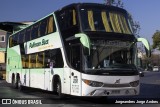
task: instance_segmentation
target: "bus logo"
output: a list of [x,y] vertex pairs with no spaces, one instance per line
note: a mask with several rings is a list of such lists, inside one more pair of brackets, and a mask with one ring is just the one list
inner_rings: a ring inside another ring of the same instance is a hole
[[48,44],[49,42],[49,40],[46,40],[44,39],[40,42],[36,42],[30,43],[29,48],[33,48],[37,47]]
[[117,79],[119,80],[116,80],[115,84],[120,84],[120,80],[122,79]]

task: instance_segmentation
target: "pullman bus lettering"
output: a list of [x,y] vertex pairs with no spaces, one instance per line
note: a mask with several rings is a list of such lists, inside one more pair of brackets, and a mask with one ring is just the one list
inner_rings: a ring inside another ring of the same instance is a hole
[[49,40],[42,39],[42,42],[39,42],[35,43],[37,42],[30,43],[29,48],[33,48],[44,45],[48,44],[48,42]]

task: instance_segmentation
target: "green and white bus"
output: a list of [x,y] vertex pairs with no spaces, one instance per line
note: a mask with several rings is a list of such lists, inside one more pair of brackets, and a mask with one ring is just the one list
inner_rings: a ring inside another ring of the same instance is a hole
[[56,11],[45,17],[37,21],[33,24],[13,34],[9,37],[7,51],[7,73],[6,79],[8,83],[12,83],[12,85],[16,88],[22,89],[23,86],[28,87],[36,88],[44,90],[56,92],[59,97],[61,97],[66,94],[68,95],[81,96],[111,96],[134,95],[138,95],[140,86],[139,77],[138,71],[136,67],[137,55],[137,42],[142,41],[146,47],[147,51],[147,56],[150,56],[150,48],[149,44],[147,40],[143,38],[136,38],[132,32],[132,28],[129,20],[127,11],[118,7],[108,6],[102,4],[90,3],[76,3],[67,6],[61,9]]

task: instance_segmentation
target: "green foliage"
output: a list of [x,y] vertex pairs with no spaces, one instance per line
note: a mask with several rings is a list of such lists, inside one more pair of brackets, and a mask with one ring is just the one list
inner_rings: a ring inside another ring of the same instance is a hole
[[160,31],[157,30],[154,34],[152,38],[153,40],[153,46],[152,44],[153,49],[158,48],[159,51],[160,49]]
[[123,8],[123,4],[122,0],[104,0],[104,1],[106,5],[110,5]]
[[107,3],[104,4],[108,5],[112,5],[114,2],[114,0],[103,0]]

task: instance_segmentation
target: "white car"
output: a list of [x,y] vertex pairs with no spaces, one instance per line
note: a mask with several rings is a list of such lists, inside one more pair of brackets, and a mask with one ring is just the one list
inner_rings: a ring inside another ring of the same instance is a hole
[[157,72],[155,71],[159,72],[159,67],[158,66],[155,66],[153,67],[153,71]]

